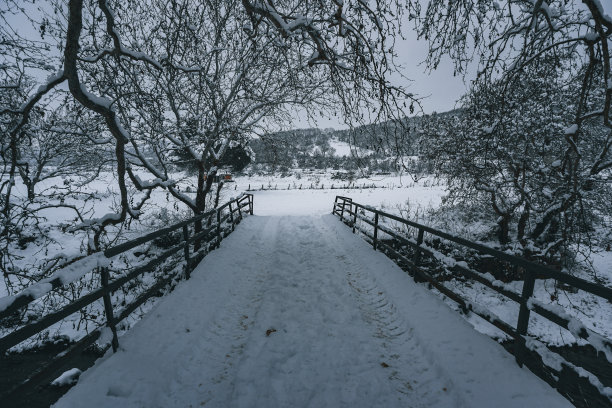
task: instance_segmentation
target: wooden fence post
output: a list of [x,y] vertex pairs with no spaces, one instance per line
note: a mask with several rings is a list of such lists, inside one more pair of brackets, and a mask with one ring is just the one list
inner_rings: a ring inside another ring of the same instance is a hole
[[250,215],[253,215],[254,200],[254,196],[253,195],[249,195],[249,205]]
[[521,368],[525,360],[526,351],[527,352],[523,337],[527,334],[530,315],[530,309],[528,306],[528,301],[533,294],[535,283],[535,275],[530,269],[526,269],[525,272],[518,320],[517,325],[517,332],[520,338],[515,339],[515,358]]
[[420,263],[421,252],[420,247],[422,245],[424,236],[424,230],[420,228],[419,229],[416,245],[417,244],[415,248],[415,253],[413,257],[414,268],[413,273],[414,280],[417,282],[421,282],[422,280],[417,278],[418,274],[416,272],[416,268],[417,268],[419,263]]
[[343,222],[345,209],[346,203],[346,199],[343,199],[342,205],[341,216],[342,217],[340,217]]
[[115,324],[115,320],[110,293],[108,289],[109,279],[109,273],[108,268],[102,266],[99,270],[101,277],[101,284],[104,289],[103,300],[107,322],[107,326],[111,329],[112,333],[112,337],[111,344],[114,352],[116,352],[118,348],[118,341],[116,328]]
[[[356,231],[357,214],[358,208],[356,204],[354,205],[353,224],[352,232],[355,233]],[[353,203],[351,203],[351,207],[353,207]]]
[[377,211],[375,214],[374,226],[373,245],[373,249],[376,250],[377,250],[378,233],[379,215]]
[[219,248],[222,237],[221,239],[221,224],[220,226],[221,218],[221,210],[219,209],[217,209],[217,248],[218,246]]
[[186,264],[185,268],[186,274],[186,279],[190,278],[191,267],[190,266],[189,244],[188,239],[189,241],[189,230],[187,225],[183,226],[183,238],[185,242],[184,253],[185,260]]
[[232,202],[229,203],[230,219],[232,227],[232,230],[233,232],[235,228],[234,223],[234,216],[232,206]]

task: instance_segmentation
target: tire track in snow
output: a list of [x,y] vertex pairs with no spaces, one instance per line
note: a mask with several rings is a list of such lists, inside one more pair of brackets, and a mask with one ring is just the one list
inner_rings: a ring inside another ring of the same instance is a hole
[[[379,288],[369,271],[363,269],[354,258],[354,252],[334,240],[334,231],[320,219],[313,219],[312,225],[290,219],[270,218],[261,234],[254,233],[249,240],[257,240],[254,256],[267,260],[256,269],[246,268],[227,302],[194,352],[206,358],[189,364],[190,367],[206,367],[207,375],[199,379],[197,393],[203,405],[209,407],[241,406],[253,397],[242,389],[245,385],[241,377],[265,347],[261,324],[258,314],[263,301],[274,297],[273,292],[279,289],[279,279],[287,276],[288,271],[308,273],[324,269],[328,260],[338,260],[343,269],[332,272],[344,274],[343,278],[336,276],[337,280],[345,282],[350,288],[349,292],[333,294],[339,296],[348,295],[348,299],[341,299],[342,304],[352,303],[362,318],[354,323],[371,331],[373,352],[379,354],[374,364],[389,364],[382,371],[390,385],[390,390],[396,390],[399,406],[422,407],[457,407],[449,392],[435,388],[440,382],[435,369],[424,358],[411,334],[411,330],[384,292]],[[274,388],[278,379],[264,376],[255,385],[258,390],[265,393]],[[188,369],[180,375],[181,388],[192,378],[198,378],[198,370]],[[320,280],[326,277],[318,275],[307,278],[314,286],[326,284]],[[257,395],[265,401],[278,399],[278,395]],[[317,397],[311,395],[304,400],[303,406],[313,405],[306,399]],[[280,400],[280,406],[292,406]],[[279,358],[295,358],[294,355]]]
[[[262,288],[266,282],[270,271],[275,262],[269,255],[278,245],[278,218],[269,218],[262,232],[254,234],[251,238],[251,242],[264,243],[255,251],[255,257],[267,259],[263,265],[256,263],[255,270],[248,270],[249,273],[243,274],[244,278],[240,283],[240,293],[234,294],[232,308],[227,310],[221,318],[218,330],[214,332],[217,355],[221,360],[219,365],[222,371],[219,377],[213,379],[213,383],[219,385],[208,391],[208,406],[226,406],[227,402],[231,400],[236,391],[236,372],[250,338],[253,334],[251,330],[256,320],[259,308],[263,299],[263,292]],[[234,339],[228,344],[227,339]]]
[[[194,354],[199,357],[192,360],[185,370],[175,382],[179,385],[177,391],[185,385],[197,379],[197,393],[199,397],[201,406],[226,406],[234,391],[236,366],[242,355],[249,340],[249,331],[252,327],[255,320],[257,310],[262,299],[261,292],[261,287],[264,283],[271,264],[252,266],[247,258],[247,262],[240,265],[244,270],[240,280],[236,282],[227,302],[216,316],[207,333],[194,348]],[[277,219],[270,218],[262,231],[255,231],[248,240],[252,242],[259,242],[265,244],[255,250],[255,256],[266,256],[277,243]],[[199,368],[206,367],[206,372],[211,374],[207,377],[202,377]],[[170,406],[177,406],[178,401],[172,399]]]
[[[420,348],[418,339],[413,335],[414,329],[408,325],[394,304],[388,297],[385,291],[377,285],[371,271],[365,270],[359,262],[353,257],[348,256],[351,252],[340,239],[341,243],[330,241],[330,245],[337,247],[339,252],[344,252],[335,256],[346,265],[346,277],[348,284],[351,288],[365,322],[373,326],[373,335],[379,342],[381,349],[381,358],[390,371],[389,378],[398,392],[410,398],[410,407],[461,407],[465,405],[453,391],[452,380],[445,375],[440,368],[426,358]],[[326,226],[321,233],[322,236],[329,237],[334,235],[333,229]],[[440,378],[444,378],[448,385],[439,389]]]
[[[268,256],[273,265],[264,285],[260,289],[264,300],[260,305],[244,352],[238,359],[235,373],[237,387],[224,406],[325,407],[382,407],[409,406],[400,394],[395,394],[377,355],[376,348],[372,349],[368,326],[363,321],[340,269],[341,265],[335,259],[335,252],[321,232],[322,220],[317,218],[283,217],[278,224],[278,241],[273,251]],[[270,326],[278,330],[269,336],[263,334]]]

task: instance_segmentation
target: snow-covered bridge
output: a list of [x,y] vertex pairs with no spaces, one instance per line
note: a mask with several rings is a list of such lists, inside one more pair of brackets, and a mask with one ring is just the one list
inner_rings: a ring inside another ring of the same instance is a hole
[[121,338],[118,353],[110,353],[82,375],[78,384],[56,403],[57,407],[229,407],[556,407],[572,406],[561,395],[525,368],[519,368],[511,355],[491,339],[477,332],[464,320],[424,287],[418,284],[383,254],[376,252],[331,215],[307,217],[250,217],[193,271],[191,279],[182,282],[131,330]]

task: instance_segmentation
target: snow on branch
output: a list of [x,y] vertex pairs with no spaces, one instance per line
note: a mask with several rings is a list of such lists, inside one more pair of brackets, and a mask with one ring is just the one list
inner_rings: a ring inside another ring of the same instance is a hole
[[67,265],[49,277],[41,280],[30,286],[26,289],[15,295],[0,298],[0,312],[6,310],[10,307],[19,299],[27,299],[34,300],[40,298],[54,289],[60,287],[70,284],[98,267],[103,267],[108,265],[109,261],[102,252],[100,252],[85,257]]
[[532,310],[537,312],[537,308],[540,308],[549,312],[567,321],[568,329],[575,339],[582,339],[586,340],[598,351],[604,353],[608,361],[612,363],[612,343],[604,337],[587,328],[583,323],[565,312],[565,311],[562,307],[555,305],[545,304],[531,297],[526,304]]
[[3,110],[0,115],[8,112],[22,114],[21,120],[8,132],[12,135],[16,134],[21,127],[27,123],[31,111],[44,95],[66,80],[63,70],[59,70],[57,73],[48,77],[46,83],[40,86],[35,93],[31,95],[27,101],[23,103],[18,111],[7,110]]
[[116,28],[115,19],[115,14],[109,6],[107,0],[99,0],[98,4],[105,16],[107,23],[107,31],[113,40],[115,48],[112,52],[129,58],[135,60],[145,62],[152,65],[159,70],[163,70],[162,64],[153,58],[142,52],[128,49],[123,46],[119,32]]

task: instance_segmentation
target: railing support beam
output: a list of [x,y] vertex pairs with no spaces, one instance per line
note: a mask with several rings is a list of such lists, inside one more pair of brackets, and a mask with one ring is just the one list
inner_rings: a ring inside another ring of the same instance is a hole
[[[414,247],[415,252],[413,258],[414,267],[416,268],[419,266],[421,258],[421,251],[420,247],[423,243],[424,235],[424,230],[419,228],[418,232],[416,244],[417,244],[415,248]],[[419,279],[419,274],[413,272],[413,276],[415,281],[417,282],[421,282],[423,281],[420,277]]]
[[185,242],[184,253],[185,263],[186,261],[185,269],[186,275],[186,279],[190,278],[191,269],[190,262],[189,240],[189,230],[187,225],[186,225],[182,227],[183,234],[183,238]]
[[[530,315],[530,309],[527,303],[533,294],[535,283],[535,276],[533,272],[528,269],[525,270],[523,288],[521,298],[519,314],[517,325],[517,333],[521,336],[527,335]],[[523,340],[521,339],[517,339],[515,358],[520,367],[523,365],[527,351]]]
[[376,252],[377,249],[378,243],[378,233],[379,215],[377,211],[375,214],[374,227],[373,244],[373,248]]
[[103,268],[98,268],[100,273],[101,279],[101,284],[104,289],[103,301],[105,310],[107,325],[110,329],[112,333],[112,337],[111,344],[114,352],[118,351],[118,340],[114,315],[111,298],[111,294],[108,289],[109,279],[109,272],[107,267],[101,267]]
[[216,213],[217,223],[216,229],[217,237],[217,247],[219,247],[222,239],[221,234],[221,211],[219,208]]

